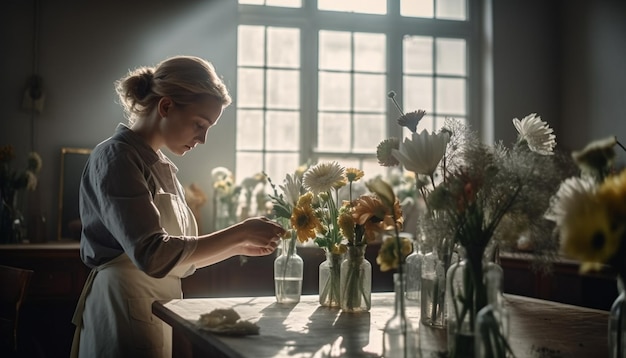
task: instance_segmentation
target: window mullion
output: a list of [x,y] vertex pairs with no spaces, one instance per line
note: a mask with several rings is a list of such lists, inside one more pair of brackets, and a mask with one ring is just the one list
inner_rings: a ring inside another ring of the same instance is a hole
[[[300,152],[300,162],[305,162],[308,158],[312,158],[317,140],[318,86],[318,31],[311,21],[307,21],[301,28],[300,46],[301,60],[301,81],[300,86],[301,100],[300,119],[301,117],[300,132],[301,145]],[[306,12],[314,16],[315,8],[306,8]]]

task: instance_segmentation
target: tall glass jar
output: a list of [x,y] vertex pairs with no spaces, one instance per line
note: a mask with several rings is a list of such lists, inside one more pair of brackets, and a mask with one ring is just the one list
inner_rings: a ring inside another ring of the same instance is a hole
[[398,273],[394,273],[394,290],[395,294],[394,313],[392,317],[386,322],[383,333],[383,357],[396,357],[401,358],[418,357],[419,353],[419,338],[417,330],[413,326],[410,321],[406,316],[405,295],[404,289],[406,284],[404,275]]
[[341,309],[346,312],[366,312],[370,310],[371,306],[372,265],[365,257],[365,252],[367,245],[349,245],[347,254],[345,260],[342,262],[340,272],[341,279],[340,284],[340,291]]
[[[446,276],[446,302],[448,346],[449,358],[474,357],[475,328],[477,312],[486,306],[488,291],[484,277],[493,271],[496,277],[502,277],[502,269],[498,264],[478,261],[479,268],[474,272],[470,261],[464,259],[459,262],[451,265]],[[501,284],[493,290],[501,294]]]
[[406,296],[407,300],[412,301],[418,306],[421,298],[421,291],[422,269],[424,255],[421,251],[421,245],[417,240],[413,239],[412,241],[413,245],[413,252],[407,256],[405,260],[406,274]]
[[475,335],[475,357],[501,357],[506,358],[515,356],[508,345],[509,327],[509,315],[503,301],[502,290],[503,271],[497,267],[492,265],[492,269],[487,269],[485,275],[485,279],[487,290],[487,298],[488,304],[477,313],[474,333]]
[[622,277],[618,277],[618,284],[619,294],[618,296],[612,305],[609,316],[608,333],[609,357],[612,358],[626,357],[626,291],[624,290],[623,279]]
[[296,303],[300,301],[302,289],[303,267],[303,259],[297,254],[296,243],[296,239],[288,238],[283,238],[280,252],[274,262],[274,271],[275,293],[276,299],[278,303]]
[[319,302],[321,306],[328,307],[333,307],[340,308],[340,281],[341,277],[340,275],[341,265],[344,255],[340,253],[334,253],[326,250],[326,260],[319,265]]
[[436,328],[445,328],[445,307],[446,273],[443,261],[439,257],[438,252],[435,248],[434,250],[424,255],[422,259],[421,284],[421,321],[424,325]]
[[448,316],[446,321],[448,338],[447,341],[448,350],[450,357],[463,357],[459,354],[466,354],[470,357],[473,357],[473,335],[471,334],[473,330],[470,326],[470,318],[473,301],[465,297],[467,295],[473,295],[473,291],[470,287],[468,283],[470,272],[467,268],[467,262],[464,258],[462,261],[452,264],[448,270],[446,276],[446,308],[448,311]]

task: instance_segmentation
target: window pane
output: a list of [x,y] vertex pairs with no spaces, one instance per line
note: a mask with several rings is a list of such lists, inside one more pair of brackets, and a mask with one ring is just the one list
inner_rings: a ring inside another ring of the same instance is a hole
[[350,74],[340,73],[319,72],[319,109],[323,111],[330,110],[350,110],[350,95],[351,91],[350,78]]
[[411,36],[405,36],[403,40],[403,71],[407,74],[433,74],[433,37]]
[[402,16],[411,17],[415,17],[432,18],[434,15],[434,5],[433,0],[401,0],[400,8],[400,12]]
[[432,112],[433,108],[433,80],[429,77],[420,77],[404,76],[403,100],[405,113],[415,111],[420,109],[424,110],[428,113]]
[[364,171],[365,175],[363,179],[360,179],[366,181],[374,178],[379,175],[386,179],[387,172],[387,168],[382,166],[378,163],[377,159],[373,158],[368,158],[363,160],[360,169]]
[[263,146],[263,139],[262,135],[263,131],[263,112],[258,110],[237,110],[237,132],[236,130],[237,139],[236,146],[238,150],[260,150]]
[[318,149],[322,151],[350,151],[351,122],[349,114],[320,113],[318,117]]
[[466,0],[437,0],[436,13],[437,11],[436,17],[441,19],[462,20],[467,20],[466,9]]
[[267,0],[265,5],[274,6],[287,7],[298,8],[302,6],[301,1],[302,0]]
[[299,165],[299,155],[296,153],[267,153],[265,160],[265,171],[275,183],[281,185],[283,179],[287,173],[293,173]]
[[380,34],[354,33],[354,40],[355,49],[354,54],[354,69],[358,71],[383,72],[386,70],[386,35]]
[[296,8],[302,7],[302,0],[239,0],[239,4],[254,5],[263,5]]
[[374,75],[356,74],[354,77],[354,109],[358,111],[378,111],[376,112],[384,111],[387,98],[386,96],[385,75]]
[[361,115],[357,114],[355,117],[355,133],[356,131],[354,149],[357,151],[361,151],[374,153],[379,142],[386,138],[386,130],[385,115]]
[[266,134],[267,142],[267,149],[274,150],[284,150],[299,151],[300,145],[300,135],[299,131],[300,127],[299,122],[299,116],[297,112],[289,112],[267,111],[267,118]]
[[436,40],[436,52],[437,56],[436,63],[436,71],[438,74],[459,75],[463,76],[466,75],[466,43],[464,39],[440,39],[442,38]]
[[267,103],[268,107],[290,109],[297,109],[299,106],[299,71],[289,70],[267,70]]
[[350,33],[346,32],[326,31],[319,31],[319,69],[338,70],[351,70],[351,45]]
[[373,14],[386,14],[387,6],[387,0],[343,0],[339,1],[335,0],[318,0],[318,9],[332,11],[351,12]]
[[238,152],[236,156],[236,173],[235,171],[236,178],[246,178],[254,175],[259,172],[263,171],[263,157],[261,153]]
[[268,66],[299,68],[300,66],[300,33],[298,29],[282,28],[270,27],[268,30]]
[[244,25],[238,27],[238,65],[243,66],[262,66],[264,61],[264,50],[265,46],[264,37],[264,27],[260,26],[242,26]]
[[237,83],[238,94],[237,103],[238,107],[263,107],[264,91],[263,70],[257,69],[251,69],[239,68]]
[[436,80],[436,112],[439,113],[451,115],[463,115],[466,113],[465,100],[466,93],[465,88],[465,80],[461,79],[449,79],[441,78]]

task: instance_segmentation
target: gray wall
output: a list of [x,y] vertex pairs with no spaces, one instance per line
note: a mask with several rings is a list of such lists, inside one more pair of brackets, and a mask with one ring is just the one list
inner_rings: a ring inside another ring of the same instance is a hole
[[[39,71],[43,78],[46,96],[44,112],[35,118],[35,149],[42,154],[44,164],[38,191],[29,197],[30,211],[39,211],[48,218],[47,228],[49,240],[55,238],[60,147],[92,147],[112,133],[117,123],[124,121],[113,90],[113,82],[134,66],[154,64],[165,57],[178,54],[198,55],[211,60],[230,88],[234,90],[236,69],[235,61],[237,8],[235,0],[160,0],[106,1],[92,2],[73,0],[41,0]],[[510,144],[516,137],[510,120],[536,111],[556,129],[558,145],[568,150],[581,148],[587,141],[609,135],[626,133],[624,118],[626,111],[626,2],[615,0],[493,0],[493,44],[494,138]],[[21,98],[32,69],[33,49],[33,1],[6,0],[0,15],[0,79],[0,106],[4,109],[0,123],[0,145],[9,143],[16,146],[19,165],[30,149],[31,115],[20,108]],[[180,169],[180,180],[186,185],[195,180],[209,193],[211,168],[221,165],[234,169],[234,109],[229,107],[218,124],[211,130],[207,144],[175,160]],[[205,223],[209,217],[209,205],[205,205],[203,214]]]
[[[41,153],[44,163],[38,191],[30,196],[30,208],[37,207],[47,219],[48,238],[54,238],[56,234],[60,156],[61,147],[92,147],[113,133],[117,123],[126,122],[114,92],[113,83],[130,69],[142,65],[152,65],[169,56],[180,54],[197,55],[211,60],[229,87],[234,88],[236,66],[233,55],[236,51],[236,3],[232,1],[180,0],[174,1],[122,0],[90,2],[75,0],[41,0],[39,72],[43,78],[46,97],[44,112],[35,119],[35,149]],[[10,143],[15,146],[18,157],[14,164],[21,165],[30,148],[31,114],[20,108],[23,91],[32,72],[33,1],[9,0],[0,15],[2,54],[0,66],[2,82],[0,86],[0,103],[5,110],[0,123],[0,145]],[[218,126],[211,129],[207,145],[201,146],[181,158],[174,158],[180,170],[180,178],[184,185],[196,180],[208,193],[211,168],[220,165],[234,168],[234,111],[232,107],[225,111]]]

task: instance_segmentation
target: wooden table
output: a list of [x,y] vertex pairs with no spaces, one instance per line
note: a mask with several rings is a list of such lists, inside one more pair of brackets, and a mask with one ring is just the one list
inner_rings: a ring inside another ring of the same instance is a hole
[[[213,357],[378,357],[382,354],[382,331],[386,322],[393,314],[393,293],[373,293],[372,298],[372,310],[364,314],[348,314],[336,309],[330,309],[319,306],[317,295],[303,295],[300,303],[293,305],[276,304],[274,297],[202,298],[165,301],[158,301],[153,304],[153,313],[174,328],[176,335],[180,333],[193,344],[194,356]],[[504,295],[511,318],[511,329],[510,342],[517,357],[550,358],[607,357],[607,334],[608,312],[512,295]],[[239,313],[242,319],[249,320],[260,326],[260,336],[232,337],[215,335],[198,329],[194,324],[200,315],[218,308],[233,308]],[[445,330],[432,329],[420,326],[420,339],[423,357],[444,357],[446,334]],[[406,312],[416,322],[419,318],[419,310],[410,304]]]

